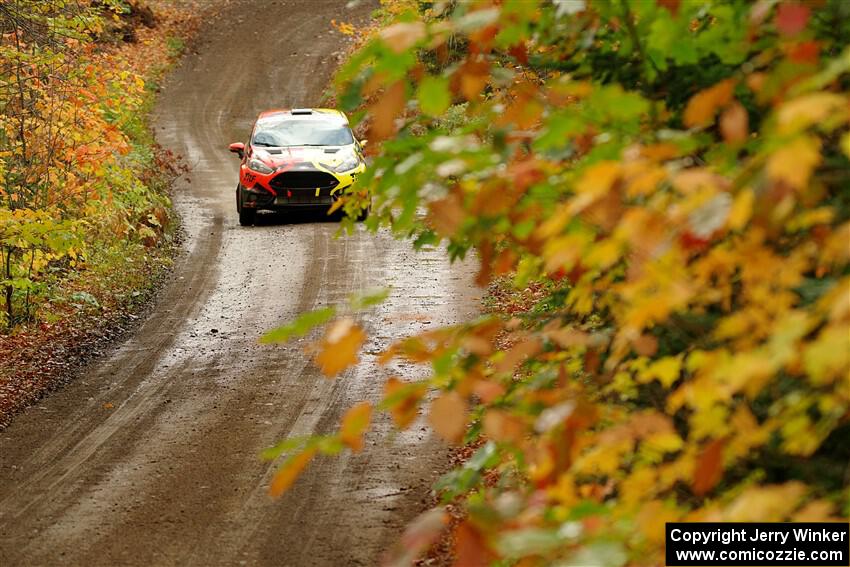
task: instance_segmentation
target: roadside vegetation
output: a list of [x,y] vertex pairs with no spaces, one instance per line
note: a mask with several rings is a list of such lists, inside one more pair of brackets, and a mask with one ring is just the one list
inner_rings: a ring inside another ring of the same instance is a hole
[[[665,521],[821,521],[850,517],[850,203],[850,6],[846,2],[700,1],[413,2],[384,1],[396,17],[366,41],[337,74],[337,103],[359,122],[374,161],[344,205],[352,218],[371,200],[370,229],[388,229],[418,248],[442,246],[453,259],[474,253],[481,259],[477,283],[489,288],[488,313],[450,328],[428,331],[393,344],[381,356],[430,365],[431,378],[414,382],[402,376],[388,377],[381,404],[362,403],[346,414],[336,435],[285,440],[265,456],[283,459],[271,493],[284,492],[316,454],[360,449],[374,412],[387,411],[402,429],[424,410],[437,434],[464,448],[455,468],[435,485],[443,503],[459,511],[451,524],[443,504],[415,519],[387,563],[408,565],[440,538],[457,565],[662,565]],[[347,305],[311,313],[267,336],[276,342],[327,323],[315,360],[332,377],[355,363],[366,336],[354,313],[378,298],[360,298]]]
[[128,324],[169,268],[175,231],[168,192],[171,179],[179,173],[178,160],[157,148],[147,122],[159,79],[178,54],[195,25],[187,4],[179,8],[166,3],[153,3],[157,12],[139,1],[17,0],[0,4],[0,296],[0,426],[12,413],[43,394],[60,377]]

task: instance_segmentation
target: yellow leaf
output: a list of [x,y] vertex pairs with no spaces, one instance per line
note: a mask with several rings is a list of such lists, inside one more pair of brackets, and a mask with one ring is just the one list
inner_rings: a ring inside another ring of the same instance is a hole
[[659,184],[667,178],[667,172],[663,167],[653,165],[636,171],[633,167],[632,174],[628,176],[627,187],[627,195],[630,197],[649,195],[653,193]]
[[726,509],[723,519],[727,521],[748,522],[770,521],[776,522],[785,520],[797,506],[806,493],[805,485],[798,482],[790,482],[782,485],[757,486],[748,489],[735,499]]
[[581,178],[576,184],[576,193],[598,196],[608,192],[613,185],[620,173],[620,166],[619,162],[611,161],[604,161],[595,164],[587,168],[584,172]]
[[809,229],[813,226],[820,224],[830,224],[833,220],[835,216],[835,210],[831,207],[821,207],[813,209],[809,209],[802,211],[797,215],[788,221],[786,232],[796,232]]
[[641,447],[641,453],[654,462],[659,462],[664,454],[679,451],[683,446],[683,441],[676,431],[662,431],[648,436],[643,440]]
[[316,362],[326,376],[334,376],[357,362],[357,351],[366,338],[364,331],[349,318],[337,320],[327,331],[320,345],[320,350],[316,357]]
[[846,110],[847,101],[845,97],[837,94],[825,92],[816,92],[794,99],[783,104],[777,112],[777,118],[778,130],[780,134],[787,134],[796,132],[818,123],[827,118],[835,119],[836,115]]
[[654,379],[659,381],[665,388],[669,388],[678,378],[680,373],[682,362],[681,357],[666,357],[655,361],[643,372],[639,376],[640,383],[646,383],[650,382]]
[[752,215],[755,198],[754,191],[750,188],[745,188],[738,193],[734,200],[727,219],[727,225],[730,230],[740,230],[748,223]]
[[277,472],[274,477],[269,488],[270,495],[274,497],[278,497],[290,487],[317,452],[316,447],[310,447],[295,456],[289,458]]
[[805,189],[813,170],[821,162],[820,147],[820,141],[812,136],[801,136],[781,148],[770,156],[767,162],[766,169],[768,177],[775,181],[783,181],[792,187],[800,190]]
[[657,472],[655,468],[651,466],[644,466],[635,469],[622,483],[620,487],[620,493],[625,504],[630,505],[636,504],[655,495],[657,488]]
[[460,440],[465,430],[467,417],[467,404],[463,397],[456,392],[445,392],[431,403],[429,419],[435,431],[448,442],[455,443]]
[[651,545],[662,546],[665,541],[665,528],[667,522],[674,522],[681,519],[680,515],[670,503],[657,500],[652,500],[644,505],[637,517],[637,527]]
[[819,436],[810,417],[804,413],[798,413],[798,414],[784,420],[781,427],[781,433],[783,438],[782,449],[789,454],[808,457],[818,449],[822,440]]
[[353,452],[358,452],[362,449],[363,443],[363,435],[368,428],[372,417],[372,405],[368,402],[361,402],[348,410],[342,419],[341,424],[340,435],[342,442],[351,448]]
[[842,136],[840,143],[841,148],[846,156],[850,159],[850,133],[847,133]]
[[598,445],[578,459],[573,467],[575,471],[589,474],[612,475],[618,470],[622,456],[627,453],[631,452],[633,445],[632,439],[625,439],[614,442]]
[[742,404],[736,410],[731,419],[731,426],[734,433],[730,438],[729,442],[726,448],[727,457],[733,460],[746,457],[753,448],[764,444],[769,439],[769,431],[765,428],[761,427],[747,406]]
[[584,260],[587,266],[593,267],[601,269],[606,269],[619,260],[622,252],[621,248],[621,244],[617,239],[609,238],[592,246],[585,256]]
[[713,193],[718,192],[718,190],[725,187],[728,183],[724,178],[705,168],[695,167],[682,170],[676,173],[672,180],[673,186],[684,194]]
[[837,519],[833,514],[835,510],[835,505],[827,499],[820,499],[809,502],[799,511],[793,516],[792,521],[797,522],[815,522],[836,521]]
[[829,383],[842,376],[847,379],[850,368],[850,330],[847,325],[838,324],[828,327],[821,332],[815,341],[806,346],[803,356],[804,366],[811,382],[816,385],[823,385]]

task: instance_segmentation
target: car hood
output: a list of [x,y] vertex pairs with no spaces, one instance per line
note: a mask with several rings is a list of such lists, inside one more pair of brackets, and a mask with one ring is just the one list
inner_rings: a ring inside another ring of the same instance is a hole
[[253,155],[270,167],[277,168],[288,165],[293,165],[305,163],[319,163],[331,166],[337,165],[355,152],[354,144],[346,146],[308,147],[262,148],[254,148]]

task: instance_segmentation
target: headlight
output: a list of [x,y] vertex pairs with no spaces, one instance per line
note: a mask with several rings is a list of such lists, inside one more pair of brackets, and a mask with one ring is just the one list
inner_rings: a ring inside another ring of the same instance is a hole
[[335,172],[340,173],[348,171],[354,169],[360,165],[360,158],[356,155],[351,155],[344,159],[341,163],[337,165],[333,168]]
[[259,173],[266,174],[272,173],[274,170],[258,159],[254,158],[247,163],[248,168]]

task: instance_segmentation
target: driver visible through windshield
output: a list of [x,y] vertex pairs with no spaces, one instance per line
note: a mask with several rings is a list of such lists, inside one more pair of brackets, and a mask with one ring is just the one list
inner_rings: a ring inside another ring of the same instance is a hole
[[312,120],[283,120],[264,124],[258,122],[252,140],[253,145],[268,147],[315,146],[338,146],[352,144],[354,140],[352,133],[348,125],[328,121]]

